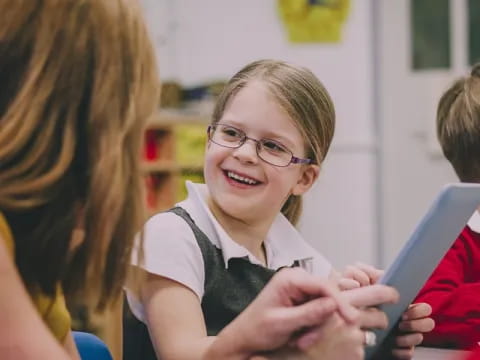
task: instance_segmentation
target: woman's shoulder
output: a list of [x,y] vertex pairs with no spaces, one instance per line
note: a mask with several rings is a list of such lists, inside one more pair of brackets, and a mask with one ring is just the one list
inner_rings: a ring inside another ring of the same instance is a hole
[[[65,338],[69,330],[70,330],[71,318],[66,306],[64,296],[59,285],[56,295],[52,296],[45,295],[42,291],[38,290],[30,291],[30,296],[38,312],[55,337],[61,341]],[[14,238],[5,216],[0,211],[0,239],[5,242],[7,249],[13,258],[14,256]]]
[[35,306],[46,324],[55,337],[62,342],[63,342],[71,327],[71,317],[66,305],[64,295],[60,285],[58,285],[56,294],[53,296],[48,296],[40,291],[34,291],[30,294]]

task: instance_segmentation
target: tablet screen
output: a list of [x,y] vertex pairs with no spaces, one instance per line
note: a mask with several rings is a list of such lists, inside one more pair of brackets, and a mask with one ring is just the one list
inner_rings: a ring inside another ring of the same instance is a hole
[[379,282],[396,288],[400,294],[400,300],[395,304],[383,305],[379,308],[387,314],[389,321],[389,327],[384,330],[375,330],[377,338],[376,346],[366,348],[366,359],[371,359],[389,333],[397,323],[403,313],[414,299],[445,254],[452,245],[467,223],[472,214],[480,206],[480,184],[457,183],[447,185],[439,194],[426,214],[417,226],[409,239]]

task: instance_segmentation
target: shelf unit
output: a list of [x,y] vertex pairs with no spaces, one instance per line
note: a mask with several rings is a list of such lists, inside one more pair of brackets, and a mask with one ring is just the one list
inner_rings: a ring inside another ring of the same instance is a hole
[[[190,180],[203,183],[203,162],[205,145],[207,137],[207,127],[210,120],[210,116],[187,111],[167,110],[162,109],[147,125],[145,136],[145,145],[142,156],[142,171],[145,178],[147,193],[147,212],[151,215],[171,207],[177,202],[186,197],[185,181]],[[70,304],[73,316],[74,326],[77,330],[92,332],[102,338],[109,348],[115,360],[122,360],[122,307],[123,301],[121,297],[114,305],[101,314],[88,314],[81,302],[77,304]]]
[[169,208],[186,197],[185,180],[191,180],[197,182],[203,182],[203,159],[207,134],[206,130],[210,119],[209,115],[202,115],[192,112],[173,110],[161,110],[158,114],[147,126],[145,137],[145,148],[142,166],[146,182],[147,196],[146,200],[148,213],[153,214]]

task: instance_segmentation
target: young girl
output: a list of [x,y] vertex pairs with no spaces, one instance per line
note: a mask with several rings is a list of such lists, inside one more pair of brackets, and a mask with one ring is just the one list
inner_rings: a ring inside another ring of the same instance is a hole
[[[0,359],[70,359],[79,357],[70,333],[70,318],[64,302],[64,294],[95,298],[100,306],[115,298],[122,286],[134,234],[141,227],[143,209],[139,163],[140,145],[145,121],[155,110],[158,97],[158,82],[154,54],[135,0],[0,0],[0,319]],[[337,310],[349,324],[355,321],[356,312],[324,281],[290,272],[277,275],[244,315],[237,318],[218,338],[208,355],[208,359],[240,358],[248,353],[283,346],[298,330],[322,319]],[[255,332],[262,330],[265,335],[262,342],[245,335],[245,329]],[[358,345],[354,338],[349,344]]]
[[[147,222],[145,230],[145,262],[141,267],[148,273],[148,279],[138,294],[129,287],[127,296],[133,316],[147,325],[158,356],[163,359],[195,359],[206,351],[217,334],[239,314],[256,296],[277,270],[287,267],[298,267],[327,279],[334,273],[328,261],[308,244],[294,228],[301,211],[301,197],[316,181],[333,136],[335,116],[333,104],[327,92],[315,76],[308,70],[282,62],[265,60],[252,63],[246,66],[231,79],[218,100],[208,132],[208,140],[204,171],[206,185],[187,183],[188,198],[170,211],[156,215]],[[402,343],[406,348],[417,343],[416,339]]]

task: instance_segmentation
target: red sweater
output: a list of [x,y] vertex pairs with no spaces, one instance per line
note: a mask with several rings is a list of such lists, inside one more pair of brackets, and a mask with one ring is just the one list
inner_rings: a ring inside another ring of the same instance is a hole
[[[480,360],[480,350],[477,350],[466,356],[466,360]],[[460,358],[459,360],[461,360]]]
[[480,351],[476,350],[478,351],[473,352],[466,357],[466,360],[480,360]]
[[433,331],[424,335],[424,341],[423,345],[439,347],[445,347],[467,349],[477,348],[480,341],[480,234],[472,231],[467,225],[464,229],[438,266],[416,298],[415,302],[425,302],[431,305],[433,309],[432,316],[436,324]]

